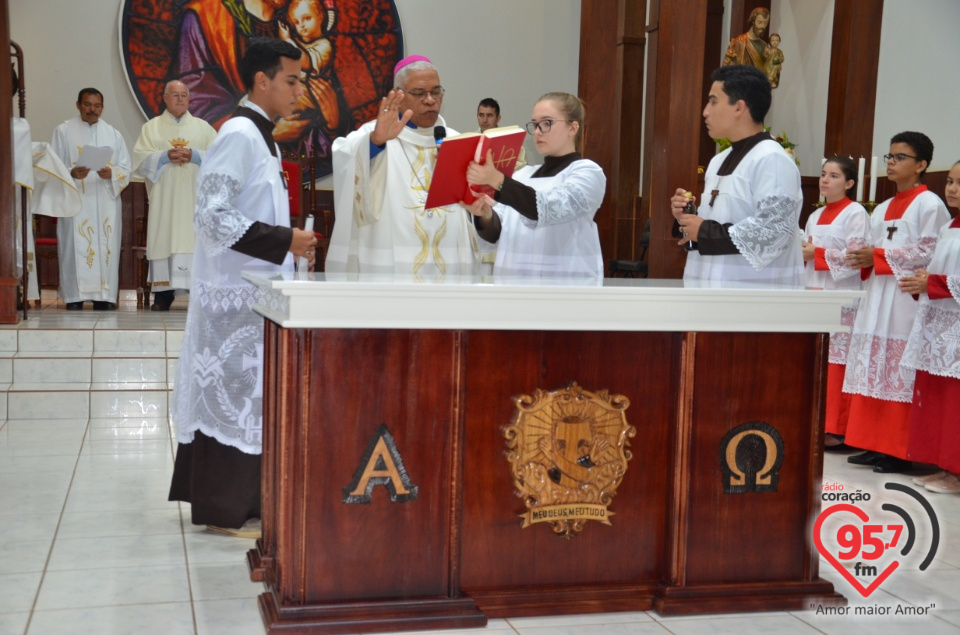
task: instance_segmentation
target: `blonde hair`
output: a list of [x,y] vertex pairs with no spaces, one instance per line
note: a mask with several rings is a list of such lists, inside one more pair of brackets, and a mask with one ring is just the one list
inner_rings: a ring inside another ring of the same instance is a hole
[[576,121],[578,124],[578,129],[574,140],[576,152],[583,154],[585,131],[585,106],[582,100],[575,95],[563,92],[550,92],[540,97],[538,102],[549,101],[554,102],[563,113],[568,121]]

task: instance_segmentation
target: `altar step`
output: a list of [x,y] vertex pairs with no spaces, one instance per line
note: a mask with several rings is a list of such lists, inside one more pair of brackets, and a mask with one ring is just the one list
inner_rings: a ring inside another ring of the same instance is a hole
[[110,315],[60,311],[54,316],[43,310],[20,325],[0,330],[0,416],[15,420],[113,418],[166,418],[183,334],[184,311],[171,319],[144,312],[116,313]]

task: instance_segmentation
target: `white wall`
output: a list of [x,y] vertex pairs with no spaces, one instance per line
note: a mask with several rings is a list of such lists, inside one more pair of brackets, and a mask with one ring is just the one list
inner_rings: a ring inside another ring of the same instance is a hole
[[958,115],[957,64],[960,59],[960,40],[957,36],[957,29],[960,24],[960,3],[955,0],[885,0],[880,40],[880,51],[873,147],[873,155],[881,156],[889,151],[889,139],[898,132],[912,130],[923,132],[933,140],[935,148],[931,171],[946,170],[960,158],[960,119]]
[[795,152],[800,161],[800,171],[802,176],[819,176],[824,149],[834,9],[832,0],[771,0],[771,25],[767,33],[779,33],[781,37],[781,49],[785,57],[779,87],[773,90],[773,103],[766,119],[774,136],[785,130],[797,147]]
[[[447,92],[442,113],[450,126],[461,131],[477,129],[476,107],[481,98],[493,96],[502,104],[502,125],[527,122],[536,98],[553,89],[576,93],[578,80],[580,0],[446,0],[442,1],[396,0],[406,52],[427,55],[438,65]],[[131,148],[145,120],[127,84],[119,52],[119,26],[120,0],[9,0],[10,35],[24,50],[27,87],[27,114],[35,140],[49,140],[56,125],[77,114],[75,104],[78,91],[85,86],[96,86],[105,96],[104,120],[119,129]],[[527,153],[536,157],[532,144]]]

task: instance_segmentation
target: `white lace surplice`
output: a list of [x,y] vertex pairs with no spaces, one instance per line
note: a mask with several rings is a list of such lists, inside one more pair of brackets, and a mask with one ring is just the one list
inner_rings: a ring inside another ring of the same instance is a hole
[[[683,280],[697,280],[774,283],[799,287],[803,287],[803,265],[798,228],[802,197],[799,172],[794,161],[779,144],[771,140],[760,142],[750,150],[731,174],[720,177],[717,172],[731,149],[725,150],[711,160],[705,175],[705,190],[700,199],[699,214],[706,220],[713,220],[723,224],[732,223],[728,233],[740,253],[725,255],[702,255],[694,251],[688,254]],[[719,189],[714,205],[710,205],[711,191]]]
[[[864,207],[858,203],[851,202],[828,224],[818,224],[825,208],[820,208],[809,217],[805,231],[808,241],[813,243],[815,247],[824,249],[824,259],[829,267],[828,271],[816,270],[814,259],[805,263],[806,287],[814,289],[862,289],[860,270],[847,266],[844,260],[847,250],[855,250],[865,246],[870,217]],[[850,331],[830,333],[829,363],[845,365],[850,338]],[[841,323],[850,328],[854,324],[859,300],[855,300],[841,307]]]
[[601,204],[605,191],[606,179],[601,168],[591,160],[577,160],[553,177],[530,178],[540,166],[526,166],[514,174],[514,179],[536,189],[538,221],[530,220],[508,206],[497,204],[493,209],[501,217],[502,231],[495,247],[481,240],[481,247],[497,248],[494,275],[557,276],[603,276],[603,264],[597,226],[593,219]]
[[[865,286],[867,295],[860,305],[849,347],[843,391],[882,400],[908,403],[912,402],[915,371],[900,365],[917,310],[917,302],[908,294],[900,291],[898,284],[900,278],[928,265],[936,247],[938,230],[949,218],[946,208],[936,195],[928,191],[917,195],[900,219],[887,221],[884,217],[891,200],[881,203],[872,213],[869,243],[885,250],[885,258],[895,275],[870,275]],[[891,238],[887,228],[897,226]]]
[[947,275],[947,285],[952,297],[932,300],[926,295],[921,296],[920,305],[902,362],[902,366],[924,371],[937,376],[960,379],[960,228],[945,227],[941,229],[933,259],[928,268],[929,273]]
[[263,318],[250,309],[259,299],[258,289],[241,278],[241,271],[293,271],[293,259],[289,252],[282,265],[275,265],[230,249],[257,220],[271,225],[289,226],[289,205],[278,159],[270,155],[259,131],[249,119],[235,118],[225,123],[204,157],[199,178],[195,224],[197,246],[194,257],[194,278],[173,398],[173,413],[179,443],[190,443],[198,430],[222,443],[252,455],[262,451]]

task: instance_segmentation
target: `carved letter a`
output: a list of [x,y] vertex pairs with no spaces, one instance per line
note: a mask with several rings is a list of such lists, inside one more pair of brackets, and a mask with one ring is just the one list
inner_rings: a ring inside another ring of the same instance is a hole
[[406,502],[416,500],[418,493],[418,486],[414,485],[407,473],[393,437],[385,424],[381,424],[368,445],[350,484],[343,489],[343,502],[349,504],[369,504],[371,500],[371,492],[375,486],[382,485],[386,487],[392,502]]

